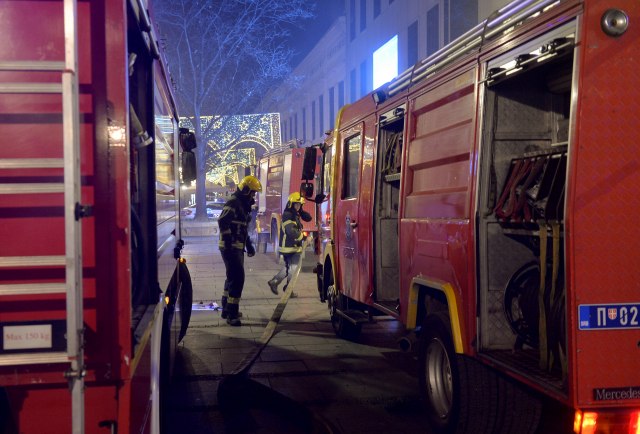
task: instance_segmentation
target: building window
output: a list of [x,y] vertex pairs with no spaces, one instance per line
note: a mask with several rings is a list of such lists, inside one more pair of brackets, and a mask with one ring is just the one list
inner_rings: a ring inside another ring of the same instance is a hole
[[283,140],[286,141],[289,139],[286,137],[287,133],[287,122],[284,120],[282,120],[282,124],[281,129],[283,136]]
[[418,60],[418,22],[416,21],[408,27],[407,45],[407,68],[415,64]]
[[324,112],[323,95],[320,95],[318,99],[319,122],[319,136],[322,140],[323,137],[324,131]]
[[293,139],[294,138],[293,131],[293,116],[290,116],[289,123],[289,140]]
[[449,33],[452,40],[460,36],[476,24],[474,18],[478,16],[478,6],[477,2],[465,0],[450,0],[450,29]]
[[299,140],[298,129],[298,115],[297,111],[294,115],[294,137],[297,139],[295,140]]
[[329,128],[332,129],[334,128],[335,114],[335,87],[331,87],[329,90]]
[[355,102],[357,98],[356,93],[356,70],[352,69],[350,73],[350,102]]
[[374,0],[373,3],[373,15],[374,19],[380,15],[381,9],[381,0]]
[[338,87],[338,108],[342,108],[343,105],[344,107],[345,101],[345,96],[344,81],[340,81]]
[[427,56],[431,55],[437,51],[439,47],[439,6],[435,4],[427,13],[427,23],[426,21],[427,29]]
[[361,32],[365,30],[366,28],[366,6],[367,0],[360,0],[360,30]]
[[316,126],[316,105],[315,101],[312,101],[312,114],[311,112],[312,120],[311,139],[313,140],[315,136]]
[[307,130],[306,115],[306,107],[305,107],[303,108],[302,109],[302,128],[303,142],[306,143],[307,139],[307,133],[306,135]]
[[351,42],[355,39],[356,35],[356,19],[355,0],[350,0],[349,5],[349,21],[350,37]]
[[343,153],[345,161],[344,166],[345,174],[344,172],[343,182],[342,197],[343,199],[357,197],[359,180],[359,163],[360,157],[361,139],[360,135],[358,135],[345,140]]
[[360,65],[360,97],[364,96],[368,91],[367,80],[367,69],[366,60],[364,60]]
[[445,44],[449,43],[450,39],[449,30],[449,0],[444,0],[443,3],[443,22],[445,23],[443,27],[444,37],[444,44]]
[[398,43],[398,36],[396,35],[384,44],[373,53],[373,89],[377,88],[397,76],[398,72],[398,51],[397,47]]

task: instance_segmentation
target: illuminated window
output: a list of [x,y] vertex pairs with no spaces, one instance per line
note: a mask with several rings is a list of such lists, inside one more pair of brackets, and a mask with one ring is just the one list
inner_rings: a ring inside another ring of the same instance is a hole
[[373,88],[375,89],[385,83],[386,83],[398,75],[398,38],[397,35],[393,37],[373,53]]
[[359,170],[361,139],[360,135],[357,135],[344,141],[344,167],[345,175],[343,178],[343,184],[342,198],[348,198],[357,197],[358,190]]

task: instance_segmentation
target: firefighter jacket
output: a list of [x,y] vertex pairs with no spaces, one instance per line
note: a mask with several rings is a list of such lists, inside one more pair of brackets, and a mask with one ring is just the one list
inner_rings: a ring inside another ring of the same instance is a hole
[[251,245],[251,241],[248,235],[248,226],[251,219],[251,212],[252,198],[237,191],[227,200],[218,221],[220,235],[219,238],[219,248],[223,250],[231,248],[242,250]]
[[280,247],[279,250],[281,254],[298,253],[302,252],[302,247],[304,239],[302,228],[301,218],[306,221],[311,221],[311,215],[305,211],[301,210],[299,213],[293,208],[286,208],[282,215],[282,223],[280,231],[279,243]]

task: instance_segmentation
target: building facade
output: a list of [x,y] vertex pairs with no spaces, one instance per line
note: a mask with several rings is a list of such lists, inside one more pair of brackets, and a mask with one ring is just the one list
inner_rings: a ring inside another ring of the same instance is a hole
[[282,142],[294,140],[303,146],[321,142],[325,136],[325,132],[333,128],[339,108],[362,97],[452,41],[483,20],[494,11],[505,4],[505,0],[345,0],[345,16],[338,18],[320,41],[295,69],[290,77],[280,86],[270,91],[262,101],[265,111],[281,113]]

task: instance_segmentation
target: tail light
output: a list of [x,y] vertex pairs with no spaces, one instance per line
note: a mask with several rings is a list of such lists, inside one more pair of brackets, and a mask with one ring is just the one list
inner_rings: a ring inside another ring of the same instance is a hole
[[640,434],[640,409],[637,410],[620,412],[597,412],[576,410],[574,418],[574,434]]

